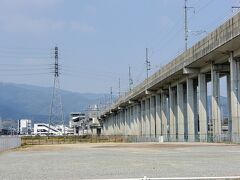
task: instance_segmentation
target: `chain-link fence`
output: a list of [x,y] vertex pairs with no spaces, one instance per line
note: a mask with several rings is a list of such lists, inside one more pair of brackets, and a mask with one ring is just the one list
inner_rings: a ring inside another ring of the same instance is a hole
[[20,147],[21,145],[21,137],[17,136],[0,136],[0,152],[15,148]]
[[78,135],[80,136],[22,136],[22,145],[41,145],[60,144],[67,144],[86,143],[98,143],[117,142],[126,142],[124,136],[106,136],[100,135],[102,136],[83,135]]
[[[211,143],[213,142],[217,143],[221,142],[228,143],[240,143],[240,141],[237,141],[233,142],[232,139],[232,135],[227,134],[223,134],[216,136],[210,135],[212,134],[202,135],[173,135],[169,134],[167,135],[151,135],[153,136],[147,135],[149,136],[145,135],[140,136],[136,135],[102,135],[98,136],[96,135],[90,135],[68,136],[22,136],[22,145],[36,145],[65,144],[86,143],[101,143],[120,142],[118,143],[125,142],[131,143],[146,142],[156,142],[160,143],[165,142],[207,142]],[[235,136],[234,139],[239,140],[240,140],[240,136]]]

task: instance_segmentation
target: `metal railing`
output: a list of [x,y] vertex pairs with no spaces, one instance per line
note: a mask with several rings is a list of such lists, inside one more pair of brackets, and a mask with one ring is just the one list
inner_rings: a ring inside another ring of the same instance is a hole
[[21,145],[21,137],[17,136],[0,136],[0,152],[15,148],[20,147]]

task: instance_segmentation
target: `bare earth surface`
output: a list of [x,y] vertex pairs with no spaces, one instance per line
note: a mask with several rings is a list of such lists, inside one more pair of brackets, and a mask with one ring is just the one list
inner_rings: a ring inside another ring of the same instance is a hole
[[197,177],[210,176],[240,176],[240,145],[213,144],[195,143],[166,143],[162,144],[152,143],[118,143],[100,143],[98,144],[83,144],[61,145],[51,145],[31,146],[27,147],[0,153],[0,179],[59,179],[95,179],[118,178],[141,178],[145,176],[153,178],[162,177],[189,177],[193,176]]

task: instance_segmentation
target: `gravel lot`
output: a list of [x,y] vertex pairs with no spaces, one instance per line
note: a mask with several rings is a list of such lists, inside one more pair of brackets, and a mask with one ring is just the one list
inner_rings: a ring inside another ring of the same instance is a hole
[[196,176],[200,177],[205,176],[240,176],[240,145],[211,144],[197,143],[170,143],[158,144],[148,143],[128,144],[124,143],[118,144],[103,143],[105,144],[84,144],[62,145],[46,145],[27,147],[0,153],[0,179],[77,179],[93,179],[116,178],[137,178],[146,176],[154,178],[159,177],[185,177]]

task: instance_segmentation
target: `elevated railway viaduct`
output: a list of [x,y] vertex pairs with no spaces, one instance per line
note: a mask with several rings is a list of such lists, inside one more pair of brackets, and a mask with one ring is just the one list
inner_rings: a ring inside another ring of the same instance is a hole
[[[141,137],[154,137],[163,136],[164,140],[177,141],[200,141],[205,142],[210,140],[216,142],[222,141],[225,137],[223,133],[223,121],[221,117],[220,90],[220,78],[226,75],[227,83],[227,91],[229,111],[228,125],[228,137],[231,142],[240,142],[240,14],[238,13],[223,24],[200,41],[160,69],[158,71],[125,95],[121,97],[113,104],[101,112],[100,118],[103,124],[103,133],[107,135],[133,135]],[[207,84],[211,84],[211,104],[208,108],[207,97]],[[210,117],[207,110],[211,109]]]

